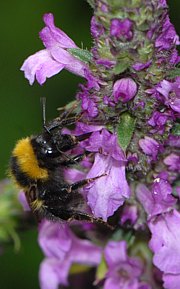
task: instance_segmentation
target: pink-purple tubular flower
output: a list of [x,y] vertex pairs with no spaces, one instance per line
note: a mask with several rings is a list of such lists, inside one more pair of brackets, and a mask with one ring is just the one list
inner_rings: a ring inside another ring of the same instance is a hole
[[87,69],[87,65],[70,54],[66,49],[73,48],[78,48],[74,42],[61,30],[54,25],[54,17],[50,12],[49,14],[45,14],[43,18],[46,26],[42,29],[39,35],[46,49],[42,50],[27,58],[22,65],[21,70],[25,72],[25,77],[28,79],[30,84],[34,84],[33,83],[35,79],[42,85],[46,80],[46,78],[49,78],[54,75],[58,73],[63,69],[66,69],[71,72],[78,75],[85,77],[85,69]]
[[157,177],[151,187],[151,190],[147,188],[144,184],[139,184],[137,187],[136,191],[137,197],[140,202],[144,208],[149,218],[156,215],[166,212],[172,209],[172,208],[176,203],[176,199],[171,195],[172,193],[172,188],[168,181],[164,178],[160,177]]
[[164,288],[171,289],[179,289],[180,275],[180,229],[179,231],[180,223],[180,213],[176,210],[171,211],[171,212],[158,216],[154,219],[149,222],[149,227],[152,234],[152,237],[150,241],[149,245],[154,254],[153,262],[163,273]]
[[98,217],[101,217],[105,220],[115,212],[124,202],[126,198],[129,198],[130,194],[130,190],[126,179],[125,170],[125,166],[126,160],[124,154],[118,145],[116,136],[104,129],[100,132],[98,131],[93,133],[91,137],[89,138],[88,145],[86,145],[86,150],[96,153],[94,163],[87,175],[87,178],[93,178],[91,177],[102,176],[94,182],[89,185],[87,189],[87,195],[88,203],[94,215]]
[[145,135],[144,139],[142,139],[139,141],[139,145],[140,147],[146,155],[151,156],[153,160],[155,160],[157,156],[159,148],[159,145],[157,141],[150,137],[146,136]]
[[109,241],[104,251],[105,257],[108,267],[108,271],[106,275],[106,278],[105,283],[103,289],[138,289],[142,288],[147,289],[151,289],[149,285],[142,282],[140,280],[141,275],[143,271],[143,267],[141,261],[137,258],[129,257],[127,254],[127,245],[125,241],[121,241],[117,242],[113,241]]
[[69,271],[73,263],[85,264],[91,266],[96,266],[99,264],[101,257],[101,249],[97,246],[93,244],[89,241],[80,239],[74,235],[70,229],[67,224],[53,223],[48,221],[44,221],[40,226],[39,237],[39,242],[40,246],[44,253],[46,257],[41,264],[40,271],[40,279],[41,289],[58,289],[59,285],[68,285],[68,277]]
[[133,24],[129,19],[122,19],[124,20],[116,19],[112,19],[111,22],[110,31],[111,35],[116,37],[118,38],[123,37],[127,40],[131,40],[131,39],[133,36],[132,28]]

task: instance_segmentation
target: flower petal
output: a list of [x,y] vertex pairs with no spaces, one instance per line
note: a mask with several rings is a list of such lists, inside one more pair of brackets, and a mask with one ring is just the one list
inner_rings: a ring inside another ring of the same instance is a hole
[[152,235],[149,245],[154,254],[153,262],[159,269],[165,273],[180,274],[180,232],[179,227],[180,229],[180,213],[175,210],[173,211],[161,216],[157,217],[154,222],[152,221],[149,222],[149,227],[151,231]]
[[50,48],[57,45],[62,48],[75,48],[77,47],[73,40],[66,35],[61,29],[57,28],[54,24],[54,18],[53,14],[49,13],[45,14],[44,13],[43,19],[46,25],[46,27],[42,29],[40,33],[40,37],[43,42],[43,43],[46,48]]
[[[87,189],[88,191],[87,197],[89,206],[90,206],[94,215],[98,217],[102,217],[106,221],[108,217],[112,215],[124,202],[124,200],[130,196],[130,190],[127,183],[125,175],[125,166],[119,164],[120,163],[109,156],[105,156],[101,154],[96,154],[94,163],[91,169],[87,175],[87,178],[90,178],[100,176],[101,177],[89,185]],[[107,174],[107,176],[100,175]]]
[[28,79],[30,84],[32,85],[36,76],[37,81],[42,85],[46,80],[46,78],[49,78],[54,75],[58,73],[64,68],[64,64],[56,62],[57,61],[53,60],[49,51],[45,49],[38,52],[33,55],[32,55],[25,60],[21,68],[22,72],[23,70],[26,78]]
[[118,241],[120,242],[114,241],[109,241],[105,248],[104,255],[105,253],[105,258],[108,265],[110,267],[117,264],[117,266],[120,262],[124,262],[127,261],[127,245],[125,241]]
[[69,270],[71,265],[72,264],[66,261],[62,263],[57,260],[59,259],[51,258],[47,258],[41,263],[40,267],[39,276],[41,289],[58,289],[60,284],[63,285],[68,285],[68,279],[67,281]]
[[67,51],[60,47],[56,46],[55,46],[50,49],[50,52],[53,59],[54,59],[59,63],[60,63],[64,64],[64,68],[73,73],[80,76],[85,77],[85,70],[89,69],[88,68],[87,65],[83,62],[77,59],[73,56]]

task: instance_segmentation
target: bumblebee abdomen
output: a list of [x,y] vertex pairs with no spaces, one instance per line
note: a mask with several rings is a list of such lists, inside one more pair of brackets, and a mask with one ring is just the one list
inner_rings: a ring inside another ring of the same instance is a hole
[[48,178],[48,173],[47,169],[43,168],[40,167],[35,153],[34,152],[31,142],[31,139],[28,137],[18,141],[12,153],[11,164],[10,163],[11,169],[11,173],[14,177],[16,179],[17,183],[23,187],[24,187],[28,186],[31,181],[32,183],[32,180],[39,180],[46,181]]

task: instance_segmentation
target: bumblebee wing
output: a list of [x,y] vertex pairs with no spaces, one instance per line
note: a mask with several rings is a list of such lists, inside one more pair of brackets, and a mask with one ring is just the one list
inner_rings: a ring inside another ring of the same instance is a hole
[[33,183],[29,185],[25,192],[25,195],[28,203],[31,209],[33,210],[33,203],[37,200],[38,194],[37,184],[35,183]]
[[43,201],[38,199],[39,193],[37,183],[32,183],[27,189],[25,192],[26,198],[30,208],[33,212],[36,220],[38,223],[41,222],[42,219],[44,215],[44,212]]

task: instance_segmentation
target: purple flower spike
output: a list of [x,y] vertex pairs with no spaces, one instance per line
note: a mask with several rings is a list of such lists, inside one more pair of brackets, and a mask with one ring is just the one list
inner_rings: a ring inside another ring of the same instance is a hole
[[180,229],[179,231],[180,225],[180,213],[175,210],[163,215],[157,217],[149,222],[149,227],[152,234],[152,237],[150,241],[149,245],[151,249],[154,253],[153,263],[163,272],[164,288],[171,289],[175,289],[179,288],[180,276]]
[[44,15],[44,20],[46,27],[42,29],[40,33],[40,37],[45,45],[46,49],[42,50],[27,58],[24,62],[21,68],[29,82],[32,85],[35,79],[42,85],[46,80],[46,78],[49,78],[54,75],[58,73],[63,69],[66,69],[71,72],[80,76],[85,77],[85,69],[88,69],[87,65],[70,54],[66,49],[71,48],[77,48],[74,42],[61,30],[54,25],[54,16],[50,13]]
[[120,37],[124,37],[127,40],[131,40],[133,35],[132,31],[132,27],[133,23],[128,19],[122,19],[124,20],[116,19],[112,19],[111,21],[110,32],[111,36],[114,36],[118,38]]
[[153,160],[155,160],[157,156],[160,146],[157,141],[152,138],[151,138],[147,136],[145,136],[145,138],[140,140],[139,143],[139,145],[145,154],[151,156]]
[[80,239],[74,235],[66,224],[57,223],[53,223],[48,221],[44,221],[40,228],[39,237],[39,244],[47,258],[42,262],[40,269],[40,279],[41,289],[57,289],[59,285],[68,285],[68,280],[67,280],[70,267],[73,263],[77,263],[84,264],[91,266],[95,266],[99,264],[101,257],[101,249],[89,241]]
[[123,78],[116,81],[113,87],[113,91],[114,101],[117,103],[119,100],[125,103],[132,99],[136,95],[137,91],[137,85],[133,79],[129,78]]

